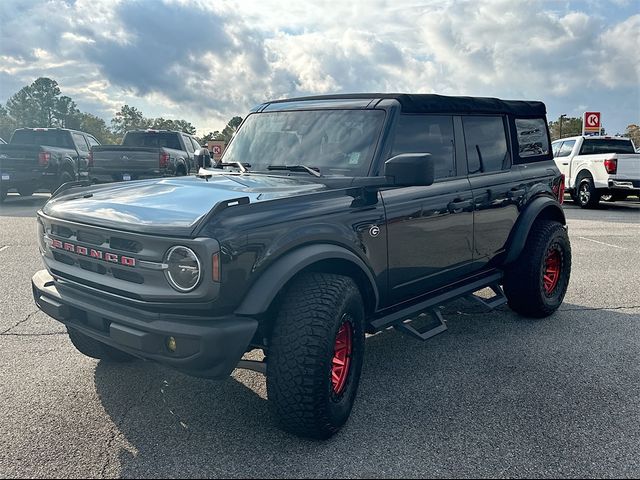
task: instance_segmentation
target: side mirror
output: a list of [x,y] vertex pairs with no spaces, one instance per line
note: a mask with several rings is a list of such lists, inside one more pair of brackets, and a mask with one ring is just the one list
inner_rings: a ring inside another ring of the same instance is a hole
[[206,148],[201,148],[198,152],[197,150],[195,157],[199,168],[207,168],[211,167],[211,156],[209,150]]
[[384,175],[391,178],[392,184],[396,186],[427,186],[433,184],[434,180],[434,162],[430,153],[407,153],[397,155],[389,159],[385,163],[385,168]]

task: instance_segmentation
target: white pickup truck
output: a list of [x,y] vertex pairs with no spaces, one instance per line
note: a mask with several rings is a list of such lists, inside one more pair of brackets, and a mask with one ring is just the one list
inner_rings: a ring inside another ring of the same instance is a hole
[[640,155],[636,151],[632,141],[628,138],[604,136],[577,136],[558,140],[552,143],[554,159],[558,168],[565,177],[565,188],[575,202],[583,208],[595,208],[602,197],[606,196],[612,200],[623,200],[629,195],[640,195]]

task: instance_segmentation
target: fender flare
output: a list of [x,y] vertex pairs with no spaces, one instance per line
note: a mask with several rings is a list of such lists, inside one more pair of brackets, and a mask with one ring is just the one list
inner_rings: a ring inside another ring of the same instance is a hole
[[566,219],[562,208],[555,199],[545,196],[534,199],[525,209],[520,215],[517,223],[512,231],[507,244],[507,256],[504,262],[506,264],[510,263],[516,260],[524,249],[528,237],[532,226],[536,219],[543,215],[547,218],[557,220],[566,226]]
[[236,315],[249,316],[262,314],[267,311],[273,301],[288,281],[305,268],[322,260],[344,260],[350,262],[364,273],[375,296],[375,305],[373,309],[377,309],[379,298],[377,286],[373,275],[368,267],[357,255],[343,247],[337,245],[324,243],[304,246],[285,254],[274,262],[247,291],[241,304],[235,312]]
[[178,171],[181,166],[184,167],[185,175],[189,175],[189,169],[187,163],[185,159],[181,157],[180,157],[176,159],[174,175],[178,175],[177,174]]
[[77,168],[74,161],[71,157],[62,157],[59,162],[58,167],[58,177],[65,171],[71,173],[75,180],[78,175]]

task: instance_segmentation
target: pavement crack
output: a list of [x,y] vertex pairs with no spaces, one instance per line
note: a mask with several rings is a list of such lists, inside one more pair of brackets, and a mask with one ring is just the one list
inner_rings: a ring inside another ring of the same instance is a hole
[[19,321],[19,322],[0,333],[0,336],[7,334],[8,332],[22,324],[29,320],[33,315],[37,314],[40,310],[39,309],[30,313],[23,319]]
[[6,336],[27,337],[50,336],[63,335],[67,335],[67,332],[46,332],[42,333],[4,333],[0,334],[0,336]]
[[612,310],[635,309],[640,308],[640,305],[631,305],[627,306],[616,306],[594,307],[589,307],[567,308],[560,308],[560,311],[591,311]]

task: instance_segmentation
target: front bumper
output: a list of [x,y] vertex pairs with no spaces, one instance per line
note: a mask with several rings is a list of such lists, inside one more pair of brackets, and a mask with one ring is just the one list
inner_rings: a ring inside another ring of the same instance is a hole
[[[39,308],[53,318],[101,342],[138,357],[159,362],[191,375],[207,378],[222,378],[230,374],[247,349],[258,327],[258,323],[255,319],[230,315],[221,317],[210,317],[157,313],[101,298],[78,291],[60,293],[52,277],[47,270],[41,270],[32,277],[33,298]],[[175,337],[177,349],[172,353],[167,347],[167,337]]]

